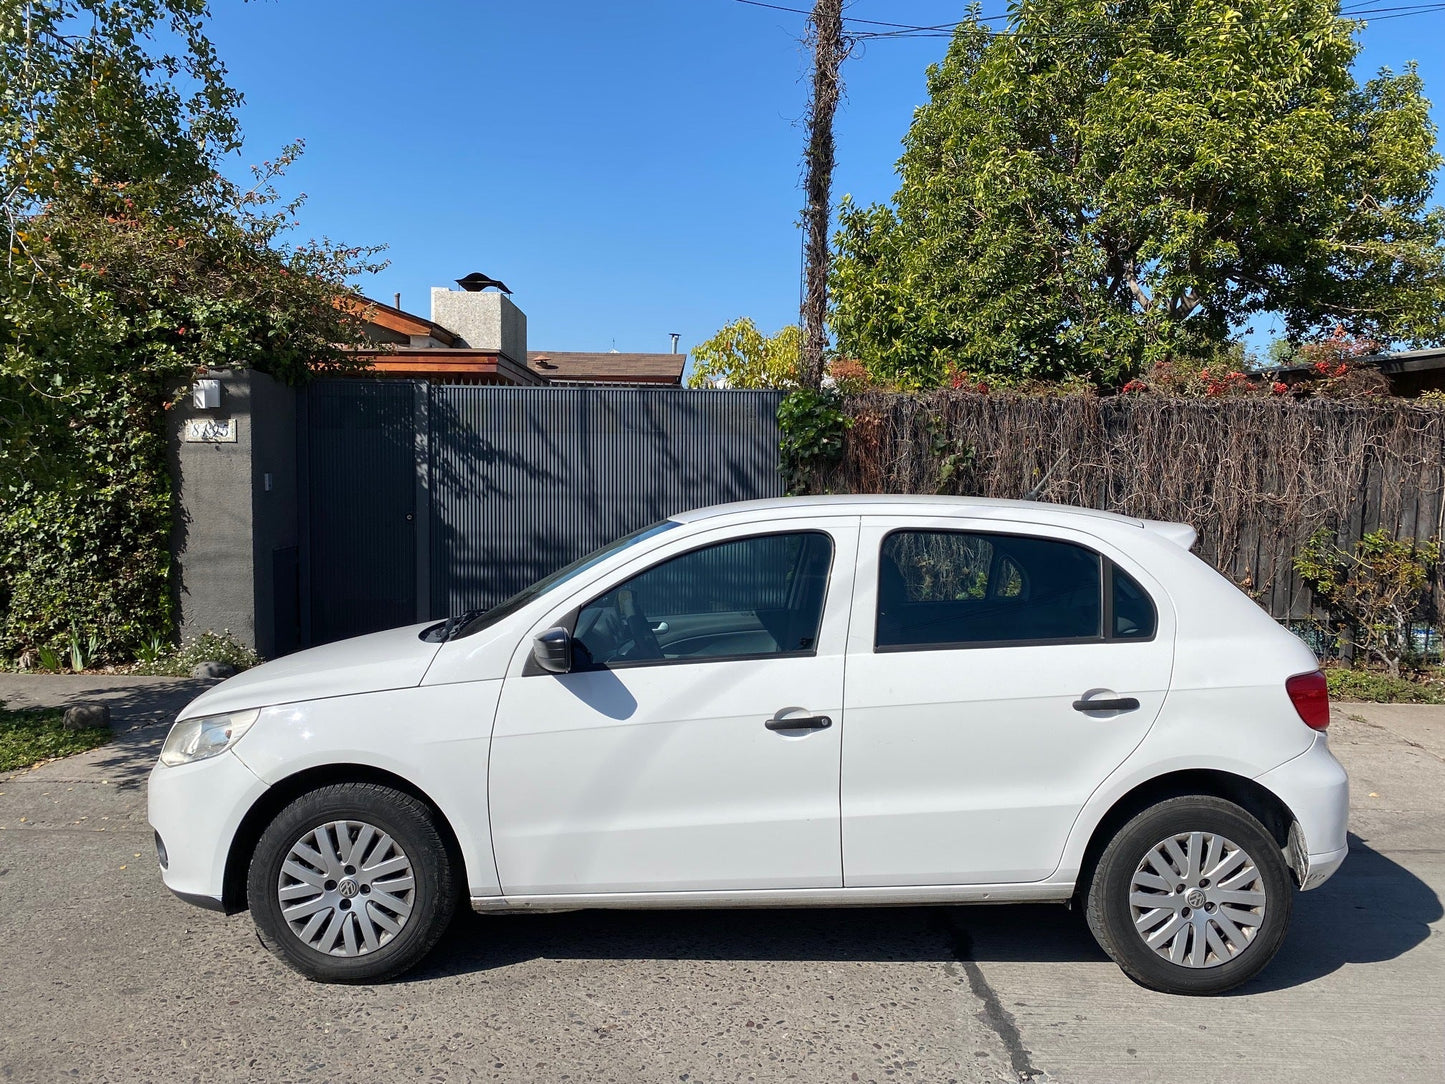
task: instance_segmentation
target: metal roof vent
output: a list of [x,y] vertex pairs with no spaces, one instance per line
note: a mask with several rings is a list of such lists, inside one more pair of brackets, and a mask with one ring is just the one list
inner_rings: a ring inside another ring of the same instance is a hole
[[481,292],[489,288],[494,287],[506,294],[513,293],[502,281],[494,279],[479,272],[474,272],[456,281],[457,285],[467,292]]

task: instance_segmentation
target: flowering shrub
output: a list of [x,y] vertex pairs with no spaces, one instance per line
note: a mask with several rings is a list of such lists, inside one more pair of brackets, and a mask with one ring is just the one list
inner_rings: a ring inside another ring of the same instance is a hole
[[836,388],[844,395],[858,394],[868,389],[872,384],[872,378],[865,366],[857,359],[844,357],[835,359],[828,365],[828,372]]
[[[1337,325],[1326,339],[1302,344],[1297,351],[1298,363],[1312,365],[1316,371],[1323,373],[1344,368],[1346,363],[1367,356],[1378,354],[1382,349],[1382,345],[1373,339],[1349,335],[1341,325]],[[1344,376],[1344,372],[1336,371],[1331,375]]]
[[956,390],[964,390],[971,391],[981,394],[988,394],[990,390],[989,384],[977,378],[966,369],[950,364],[945,371],[945,381],[948,386]]

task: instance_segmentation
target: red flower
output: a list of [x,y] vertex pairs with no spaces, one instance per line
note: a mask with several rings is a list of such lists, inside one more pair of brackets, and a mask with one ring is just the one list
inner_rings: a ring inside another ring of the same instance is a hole
[[1314,370],[1322,375],[1328,373],[1329,367],[1327,362],[1323,361],[1318,361],[1313,365]]
[[187,332],[187,327],[181,326],[176,328],[176,335],[185,335]]
[[1348,366],[1344,363],[1340,363],[1336,368],[1334,372],[1334,377],[1342,377],[1348,372]]
[[1122,387],[1123,393],[1136,393],[1141,392],[1147,389],[1147,385],[1142,380],[1136,379],[1132,379]]
[[1289,393],[1289,386],[1282,382],[1277,381],[1272,384],[1271,390],[1273,394],[1282,395]]

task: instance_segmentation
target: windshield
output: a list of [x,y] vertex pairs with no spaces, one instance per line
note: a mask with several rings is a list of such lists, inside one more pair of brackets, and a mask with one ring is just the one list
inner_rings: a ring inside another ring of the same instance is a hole
[[505,601],[490,609],[470,617],[449,639],[455,639],[473,634],[486,628],[517,611],[537,597],[623,550],[681,524],[671,520],[665,520],[622,537],[607,545],[580,558],[537,581]]

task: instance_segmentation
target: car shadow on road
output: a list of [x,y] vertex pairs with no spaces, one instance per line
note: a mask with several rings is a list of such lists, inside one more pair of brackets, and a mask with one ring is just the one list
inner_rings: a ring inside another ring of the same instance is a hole
[[1256,979],[1238,989],[1238,994],[1253,994],[1297,986],[1336,971],[1346,964],[1369,964],[1401,957],[1431,936],[1430,924],[1445,916],[1439,896],[1429,885],[1351,832],[1348,858],[1337,874],[1318,889],[1297,895],[1289,935],[1272,964]]
[[[1079,913],[1059,905],[1025,904],[1006,906],[638,911],[596,910],[554,914],[462,915],[427,961],[401,981],[418,981],[501,968],[532,959],[791,960],[829,962],[1018,962],[1048,964],[1106,961]],[[1339,874],[1319,889],[1297,896],[1291,931],[1274,963],[1259,977],[1236,991],[1248,995],[1300,985],[1330,973],[1347,963],[1383,962],[1405,954],[1429,936],[1429,924],[1443,916],[1440,899],[1427,884],[1356,837],[1350,836],[1351,855]]]

